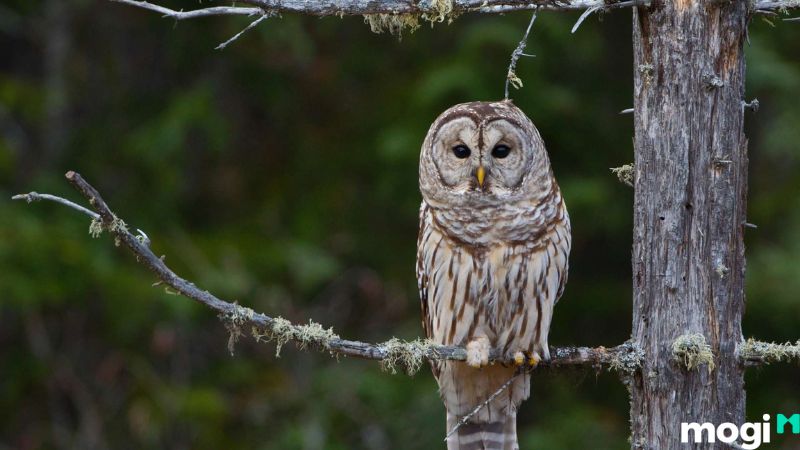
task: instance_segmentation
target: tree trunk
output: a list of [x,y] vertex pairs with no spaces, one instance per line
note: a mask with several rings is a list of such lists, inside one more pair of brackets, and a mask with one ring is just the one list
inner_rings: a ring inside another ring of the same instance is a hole
[[[747,142],[743,132],[744,50],[749,14],[746,1],[655,0],[651,8],[634,8],[635,186],[633,247],[633,338],[646,353],[643,368],[631,381],[631,442],[634,449],[683,449],[691,447],[680,442],[681,422],[743,423],[745,406],[744,368],[737,358],[737,346],[742,339],[741,320],[744,307],[744,277],[745,265],[743,235],[746,213],[747,169]],[[672,346],[678,337],[698,333],[703,335],[713,351],[715,368],[704,365],[693,370],[676,361]],[[727,444],[703,444],[698,448],[728,448]]]

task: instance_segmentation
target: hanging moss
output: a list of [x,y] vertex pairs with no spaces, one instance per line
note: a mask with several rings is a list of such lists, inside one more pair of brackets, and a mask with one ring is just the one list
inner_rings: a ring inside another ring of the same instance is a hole
[[408,342],[402,341],[396,338],[395,338],[381,344],[382,349],[386,351],[386,356],[381,362],[382,369],[393,374],[397,374],[397,368],[401,366],[408,375],[413,375],[418,371],[430,350],[435,345],[432,341],[419,339]]
[[387,32],[393,35],[402,36],[402,32],[407,29],[412,33],[420,27],[420,15],[416,14],[370,14],[364,16],[365,22],[369,25],[372,32],[379,34]]
[[425,12],[419,13],[388,13],[370,14],[364,15],[365,22],[369,25],[372,32],[380,34],[386,32],[393,35],[402,36],[403,31],[408,30],[412,33],[419,28],[422,20],[430,22],[432,26],[436,23],[448,22],[449,25],[459,14],[453,11],[453,0],[429,0],[427,5],[425,5]]
[[616,175],[620,182],[632,187],[634,186],[634,176],[635,174],[634,169],[635,169],[633,164],[626,164],[619,167],[614,168],[610,168],[611,172]]
[[305,325],[294,325],[289,321],[281,317],[277,317],[272,320],[270,327],[266,329],[252,328],[251,333],[257,342],[263,341],[276,343],[276,357],[280,357],[280,352],[283,346],[290,341],[294,341],[299,349],[303,350],[311,346],[318,346],[326,349],[330,349],[330,342],[335,339],[339,339],[339,336],[334,333],[332,328],[325,329],[322,325],[311,320]]

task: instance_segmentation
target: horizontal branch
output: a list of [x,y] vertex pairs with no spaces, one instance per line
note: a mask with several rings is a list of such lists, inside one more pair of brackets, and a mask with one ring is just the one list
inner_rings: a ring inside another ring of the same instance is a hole
[[740,357],[746,366],[765,365],[777,362],[781,362],[800,361],[800,340],[794,343],[789,342],[781,344],[760,341],[750,338],[742,344],[739,350]]
[[[391,16],[410,15],[422,15],[432,21],[440,21],[467,12],[490,13],[488,14],[538,9],[542,10],[565,11],[611,9],[650,5],[651,0],[418,0],[341,0],[319,1],[297,0],[239,0],[238,3],[251,5],[252,7],[227,6],[205,8],[189,11],[178,11],[145,1],[131,0],[109,0],[161,13],[165,17],[181,20],[220,15],[243,15],[250,16],[266,14],[294,13],[317,16],[338,16],[386,14]],[[800,8],[800,0],[756,0],[753,5],[753,12],[764,13]]]
[[129,0],[109,0],[114,2],[121,3],[160,13],[165,17],[177,20],[183,20],[203,17],[225,15],[240,15],[251,16],[263,14],[262,8],[256,7],[237,7],[229,6],[204,8],[190,11],[178,11],[145,1]]
[[781,11],[800,8],[800,0],[757,0],[754,4],[753,10],[759,13]]
[[[256,339],[276,342],[279,352],[282,345],[293,341],[300,349],[313,348],[328,352],[334,356],[346,356],[380,361],[385,368],[394,372],[399,367],[411,374],[418,370],[424,360],[449,360],[464,361],[467,353],[463,347],[437,345],[425,340],[405,342],[395,339],[376,344],[343,339],[336,335],[332,329],[326,329],[317,323],[297,325],[279,317],[274,318],[233,303],[225,301],[198,287],[193,283],[179,276],[166,265],[163,258],[155,255],[149,247],[150,241],[141,231],[139,236],[132,234],[123,220],[116,216],[97,191],[77,173],[71,171],[66,174],[67,179],[88,201],[95,213],[72,202],[52,195],[32,193],[14,196],[15,200],[51,200],[67,206],[83,213],[92,218],[90,231],[94,236],[106,230],[115,237],[116,243],[126,246],[135,256],[137,261],[144,266],[160,280],[157,284],[164,284],[175,292],[215,310],[231,332],[230,346],[247,333]],[[566,347],[551,347],[551,360],[541,362],[539,366],[556,368],[571,366],[608,367],[612,369],[628,372],[635,371],[641,364],[642,354],[632,343],[626,343],[612,348]],[[490,361],[505,364],[514,363],[509,357],[494,349],[490,355]]]
[[393,15],[427,15],[441,22],[447,16],[453,17],[464,12],[499,13],[539,9],[543,10],[566,11],[584,10],[592,8],[613,9],[635,6],[648,6],[651,0],[451,0],[344,0],[322,1],[294,0],[239,0],[238,3],[248,4],[255,7],[218,7],[206,8],[190,11],[178,11],[144,1],[132,0],[109,0],[116,2],[138,7],[160,13],[167,17],[179,20],[218,15],[256,15],[264,13],[294,13],[317,16],[339,16],[384,14]]

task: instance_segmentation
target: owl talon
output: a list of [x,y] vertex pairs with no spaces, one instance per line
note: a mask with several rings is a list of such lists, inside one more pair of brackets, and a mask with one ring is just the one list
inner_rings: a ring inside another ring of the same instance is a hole
[[525,351],[518,351],[512,355],[514,367],[519,367],[526,366],[532,368],[536,368],[542,359],[538,353],[534,352],[533,353]]
[[480,368],[488,365],[490,347],[488,339],[485,337],[478,337],[468,343],[466,347],[467,353],[467,357],[466,361],[468,365],[474,368]]
[[538,353],[533,352],[535,353],[531,354],[528,360],[528,365],[532,368],[536,368],[541,360],[541,358]]

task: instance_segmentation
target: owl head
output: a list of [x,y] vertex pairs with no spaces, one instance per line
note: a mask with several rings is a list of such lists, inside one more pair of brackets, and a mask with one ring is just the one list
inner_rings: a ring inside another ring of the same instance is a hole
[[456,105],[442,113],[432,124],[421,149],[419,183],[423,197],[427,203],[434,207],[457,206],[478,206],[507,203],[532,198],[539,192],[546,192],[550,187],[550,163],[541,137],[530,119],[510,101],[496,102],[473,102]]

